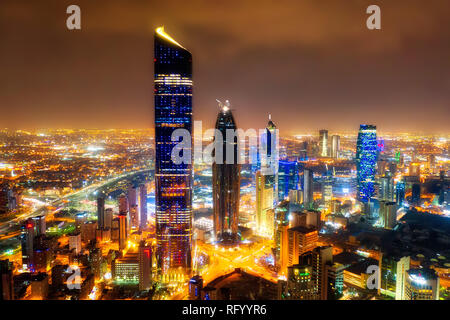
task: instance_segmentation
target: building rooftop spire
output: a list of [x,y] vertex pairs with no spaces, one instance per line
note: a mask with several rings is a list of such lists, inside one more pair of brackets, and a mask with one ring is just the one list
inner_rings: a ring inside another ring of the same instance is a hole
[[160,26],[162,27],[158,27],[155,31],[158,35],[170,42],[186,50],[188,50],[185,48],[164,31],[164,26]]

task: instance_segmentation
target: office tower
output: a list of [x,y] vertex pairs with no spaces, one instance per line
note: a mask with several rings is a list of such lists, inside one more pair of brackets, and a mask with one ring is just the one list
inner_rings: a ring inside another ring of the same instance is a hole
[[318,299],[323,300],[328,300],[328,291],[329,287],[328,278],[328,267],[333,266],[332,246],[322,246],[316,248],[312,250],[312,259],[311,263],[312,267],[312,278],[314,283],[314,287],[317,294]]
[[125,194],[121,194],[118,199],[119,213],[123,213],[127,214],[128,212],[128,202],[127,198]]
[[279,143],[278,130],[274,123],[271,119],[271,115],[269,115],[268,123],[261,137],[261,174],[268,176],[274,176],[268,179],[273,180],[273,197],[272,195],[273,206],[276,206],[278,203],[278,177],[279,155]]
[[296,264],[287,268],[287,283],[286,287],[285,298],[289,300],[315,300],[317,296],[314,289],[314,283],[312,279],[312,270],[311,266],[307,265]]
[[289,190],[289,195],[288,193],[289,198],[289,202],[293,203],[294,204],[298,204],[298,205],[302,203],[303,201],[303,194],[302,190]]
[[139,227],[139,209],[137,204],[134,204],[130,206],[129,217],[130,223],[130,227],[133,229],[138,229]]
[[37,274],[32,276],[31,281],[31,299],[34,300],[44,300],[47,298],[49,290],[48,276],[47,273],[39,273]]
[[112,277],[116,283],[123,284],[130,284],[137,285],[139,282],[139,262],[138,253],[127,252],[126,255],[121,258],[117,258],[112,261],[111,265],[111,269]]
[[119,217],[115,217],[117,218],[113,218],[112,222],[111,233],[111,241],[119,241],[119,221],[120,221]]
[[288,263],[288,240],[289,218],[289,203],[285,201],[279,204],[275,209],[275,213],[274,242],[274,248],[273,248],[275,263],[279,274],[285,274]]
[[258,233],[270,237],[273,232],[274,225],[274,221],[270,221],[268,211],[273,208],[274,184],[275,175],[264,175],[260,169],[256,174],[256,225]]
[[404,299],[407,272],[410,267],[410,256],[399,256],[388,254],[383,254],[381,260],[381,293],[392,297],[399,301]]
[[415,205],[419,205],[420,204],[421,194],[421,187],[419,183],[414,183],[412,186],[411,193],[412,191],[411,200],[411,204]]
[[81,253],[82,246],[81,245],[81,234],[80,232],[76,232],[69,235],[69,250],[74,250],[75,254],[77,254],[77,255]]
[[227,100],[227,104],[220,103],[221,110],[219,112],[216,122],[215,128],[221,133],[223,139],[214,141],[215,147],[213,157],[218,157],[212,165],[214,223],[214,230],[216,241],[234,242],[239,240],[238,227],[239,211],[240,189],[240,164],[238,164],[238,136],[233,136],[229,142],[227,139],[227,130],[233,130],[234,133],[237,128]]
[[291,190],[298,190],[299,182],[299,165],[297,161],[279,160],[278,177],[278,200],[282,201],[288,197]]
[[75,217],[75,225],[76,231],[81,231],[81,227],[87,220],[87,218],[86,213],[77,213]]
[[382,201],[394,201],[394,181],[392,177],[392,174],[388,171],[386,171],[384,175],[384,176],[379,178],[379,185],[380,183],[379,194],[378,199]]
[[45,216],[43,215],[35,217],[32,218],[34,223],[35,236],[39,236],[44,235],[45,237],[46,231],[46,223]]
[[[156,30],[154,41],[154,73],[155,125],[155,194],[156,216],[156,230],[159,264],[163,273],[181,267],[185,272],[190,274],[192,261],[191,255],[192,247],[192,189],[193,185],[192,156],[184,153],[187,148],[183,150],[183,155],[189,158],[185,163],[177,164],[172,161],[172,148],[180,142],[171,140],[174,129],[185,129],[192,135],[192,54],[172,38],[161,27]],[[186,145],[191,146],[191,141],[185,141]]]
[[309,228],[301,226],[298,226],[293,228],[288,229],[288,264],[289,266],[293,265],[298,264],[298,257],[304,253],[313,249],[317,246],[318,238],[318,231],[313,228]]
[[97,222],[95,221],[86,221],[81,227],[81,237],[82,241],[88,242],[96,239]]
[[310,209],[314,201],[313,194],[313,173],[312,171],[308,169],[304,169],[303,171],[302,180],[303,200],[303,204],[305,208]]
[[197,275],[193,277],[192,277],[189,282],[189,300],[202,300],[203,279],[201,276]]
[[0,260],[0,300],[14,300],[13,274],[13,270],[12,263],[10,263],[8,259],[4,260]]
[[137,205],[137,197],[138,193],[137,192],[137,188],[132,184],[131,183],[128,187],[127,195],[128,205],[128,210],[131,211],[131,207]]
[[119,213],[118,217],[119,219],[119,250],[121,250],[125,249],[127,241],[128,235],[127,217],[126,213]]
[[400,181],[396,184],[395,188],[396,196],[396,202],[399,207],[401,207],[402,206],[405,199],[405,190],[406,188],[405,183],[404,181]]
[[332,136],[331,151],[331,157],[337,159],[341,156],[339,154],[340,152],[340,136],[338,135],[334,135]]
[[147,245],[145,241],[141,241],[139,245],[138,257],[139,263],[139,290],[143,291],[144,290],[149,290],[151,286],[152,278],[152,273],[151,275],[152,267],[152,253],[151,246]]
[[97,216],[98,228],[103,229],[105,226],[105,200],[104,195],[97,197]]
[[382,220],[383,226],[385,229],[393,229],[395,226],[397,222],[397,206],[396,202],[386,201],[380,201],[379,204],[380,205],[379,212],[379,216],[380,216]]
[[139,186],[139,199],[140,219],[140,228],[142,229],[146,228],[147,224],[147,185],[143,184]]
[[103,262],[102,250],[98,247],[94,247],[89,250],[89,265],[96,281],[102,278],[103,276],[102,264]]
[[50,270],[51,256],[50,248],[40,245],[42,246],[37,246],[35,247],[33,252],[34,268],[35,272],[48,272],[46,271]]
[[320,130],[319,133],[319,148],[320,156],[323,157],[327,157],[328,155],[328,131],[326,130]]
[[34,224],[33,219],[28,219],[22,227],[21,234],[22,261],[23,267],[32,270],[34,269],[34,261],[33,257],[34,249],[33,251],[34,241]]
[[367,203],[372,196],[374,192],[375,168],[376,170],[377,153],[376,126],[372,125],[360,125],[357,141],[356,156],[357,178],[357,199],[362,202]]
[[106,229],[111,229],[112,226],[113,212],[112,208],[108,208],[106,209],[105,209],[104,213],[103,228]]
[[407,271],[405,291],[405,295],[404,300],[439,300],[440,280],[436,273],[433,269],[411,269]]
[[420,163],[416,162],[411,162],[409,166],[409,176],[415,176],[420,177],[421,172],[420,171]]

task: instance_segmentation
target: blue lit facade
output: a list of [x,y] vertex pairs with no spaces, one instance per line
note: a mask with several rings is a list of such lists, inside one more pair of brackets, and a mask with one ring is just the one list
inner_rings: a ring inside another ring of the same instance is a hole
[[374,193],[374,188],[376,167],[377,155],[378,151],[376,130],[376,126],[370,125],[360,125],[357,141],[356,159],[357,173],[357,197],[359,201],[366,203],[371,198]]
[[298,190],[299,182],[299,165],[297,161],[280,160],[278,168],[278,196],[280,202],[289,196],[289,190]]
[[172,270],[184,270],[187,274],[191,271],[192,231],[192,193],[193,179],[192,162],[177,164],[173,163],[171,157],[172,149],[180,141],[171,141],[172,132],[177,129],[185,129],[192,133],[192,57],[190,53],[164,32],[163,28],[158,28],[155,34],[154,43],[154,92],[155,114],[155,195],[156,217],[156,231],[158,258],[158,263],[162,273],[166,274]]

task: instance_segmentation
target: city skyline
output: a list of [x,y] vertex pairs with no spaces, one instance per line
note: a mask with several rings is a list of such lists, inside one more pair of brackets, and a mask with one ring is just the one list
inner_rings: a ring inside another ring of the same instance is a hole
[[[334,9],[332,17],[320,5],[307,1],[274,10],[270,4],[262,1],[257,8],[233,2],[224,5],[195,2],[189,7],[170,1],[165,4],[133,2],[122,15],[120,1],[92,4],[85,1],[79,1],[83,16],[81,30],[74,32],[65,29],[65,4],[42,6],[14,1],[4,3],[8,17],[2,17],[6,30],[0,65],[6,77],[1,80],[2,108],[9,116],[0,120],[0,127],[25,129],[34,128],[151,128],[153,121],[151,97],[148,91],[152,84],[151,74],[152,30],[162,24],[197,57],[193,66],[195,77],[194,120],[202,120],[212,129],[217,111],[215,99],[229,99],[236,107],[234,112],[242,128],[263,126],[267,113],[271,112],[278,122],[283,133],[290,134],[326,127],[329,131],[356,130],[361,123],[372,123],[383,131],[399,132],[406,131],[449,134],[447,125],[449,92],[448,60],[450,36],[444,25],[448,4],[435,2],[425,4],[415,1],[403,6],[399,3],[382,5],[382,30],[370,32],[365,26],[365,2],[343,6],[333,3],[326,3]],[[254,9],[256,14],[249,20],[244,13]],[[421,24],[411,25],[409,19],[420,19]],[[45,26],[34,31],[37,19]],[[19,44],[17,37],[24,39]]]

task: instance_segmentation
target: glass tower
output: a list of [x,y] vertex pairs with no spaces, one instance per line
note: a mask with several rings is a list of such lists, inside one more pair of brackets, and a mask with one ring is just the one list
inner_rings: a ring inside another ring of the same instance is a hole
[[[218,115],[216,123],[216,129],[222,133],[223,142],[215,141],[215,152],[218,148],[222,148],[222,160],[218,163],[214,162],[212,166],[213,178],[213,196],[214,218],[214,226],[215,236],[218,241],[233,242],[239,240],[238,227],[239,206],[240,194],[240,164],[238,164],[238,138],[234,135],[231,141],[228,141],[226,133],[228,129],[235,131],[237,129],[234,118],[231,111],[227,105],[221,105],[221,110]],[[228,152],[232,152],[234,157],[228,156],[232,162],[228,164],[227,157]]]
[[299,165],[297,161],[279,160],[278,179],[278,197],[279,201],[281,201],[288,197],[290,190],[298,190],[299,182]]
[[[172,141],[171,136],[176,129],[185,129],[192,135],[192,54],[172,38],[161,27],[156,30],[154,40],[154,92],[155,114],[155,194],[156,216],[156,229],[158,264],[162,272],[169,281],[173,278],[180,279],[180,275],[175,274],[175,269],[182,270],[184,274],[189,274],[191,270],[192,232],[192,184],[193,177],[191,151],[189,155],[191,160],[187,163],[175,164],[171,159],[172,149],[182,140]],[[180,155],[187,151],[185,147],[180,153]],[[189,141],[190,149],[193,144]]]
[[357,196],[358,200],[365,203],[368,202],[374,193],[374,187],[377,156],[377,145],[376,126],[372,125],[360,125],[357,141],[356,159],[357,173]]

